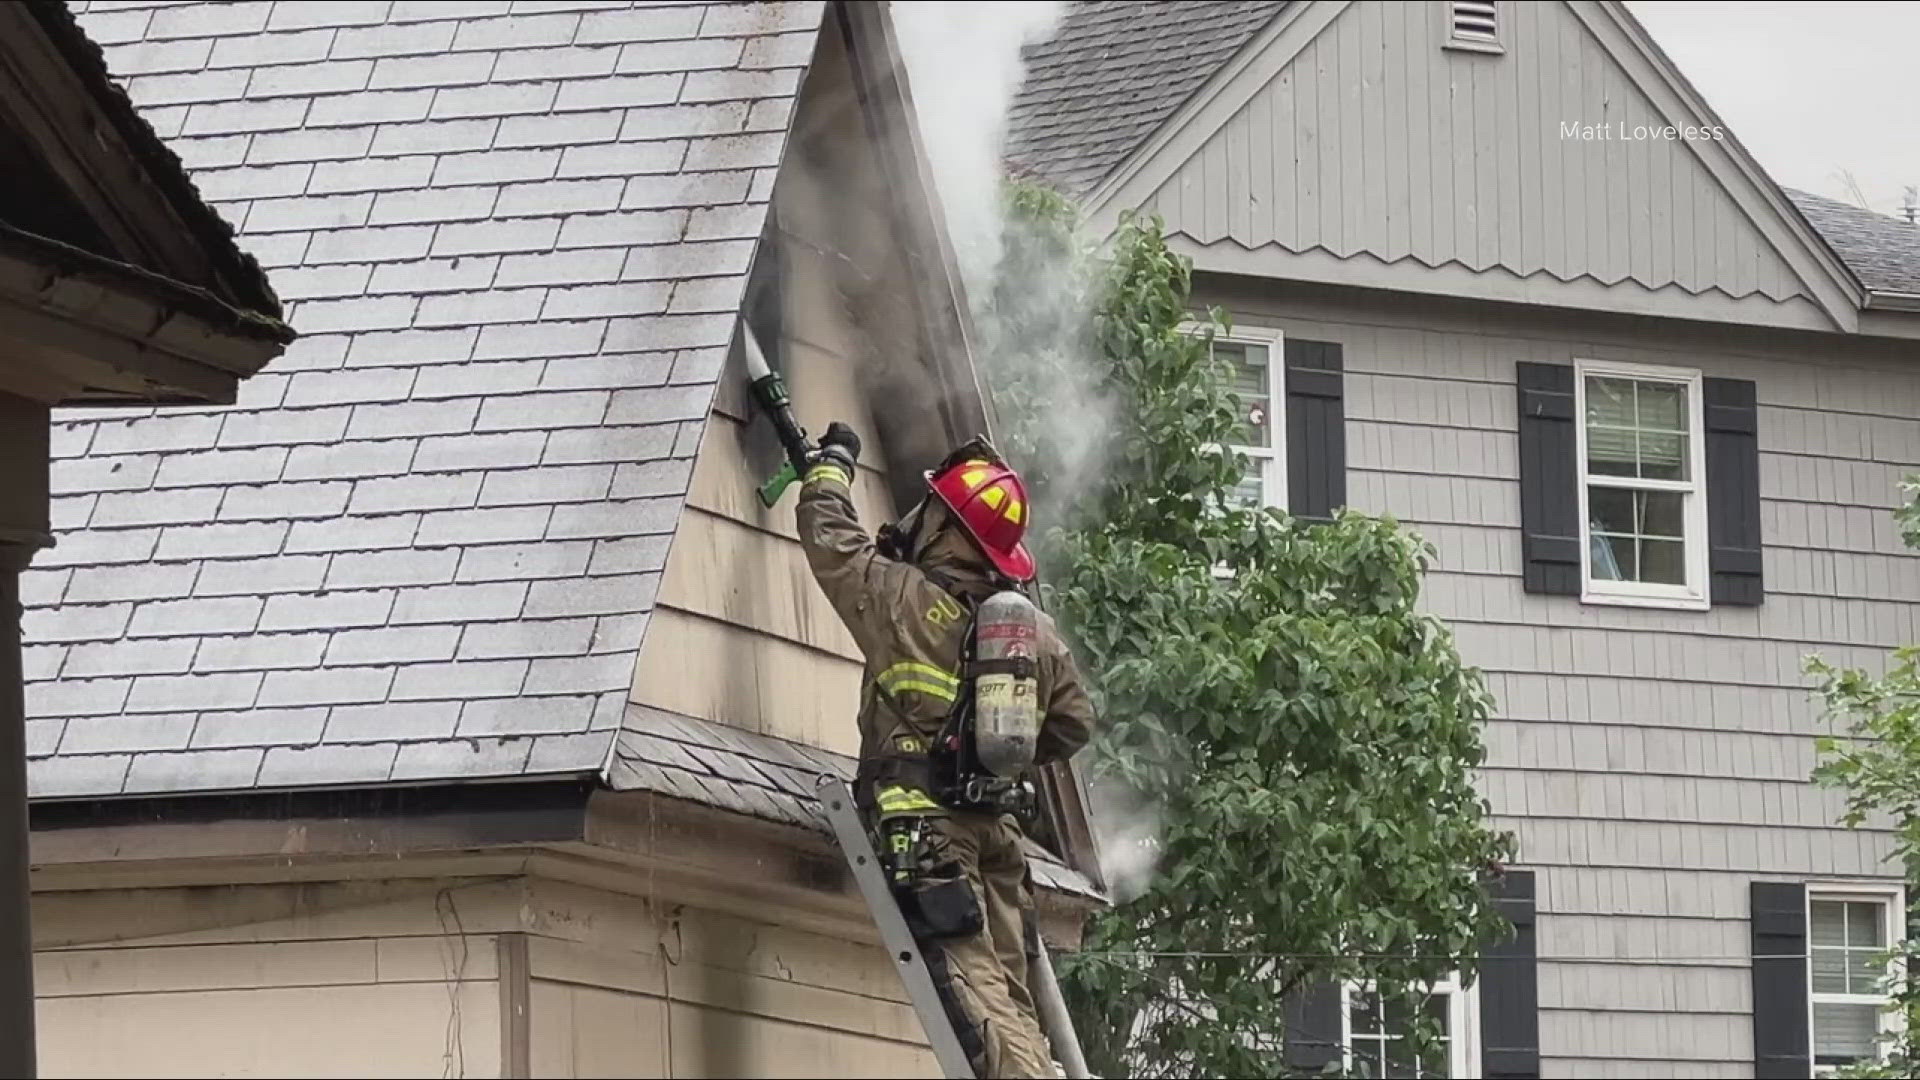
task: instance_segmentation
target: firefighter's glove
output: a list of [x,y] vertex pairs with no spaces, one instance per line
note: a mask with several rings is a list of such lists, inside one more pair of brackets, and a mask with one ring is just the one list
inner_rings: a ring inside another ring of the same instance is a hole
[[823,436],[819,439],[818,448],[812,457],[814,463],[830,463],[840,466],[850,478],[854,472],[854,465],[861,453],[861,440],[851,427],[842,422],[836,421],[830,424]]

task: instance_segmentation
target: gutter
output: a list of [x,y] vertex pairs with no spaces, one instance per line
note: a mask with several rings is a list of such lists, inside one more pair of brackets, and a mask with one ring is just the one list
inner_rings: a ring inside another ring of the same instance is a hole
[[[141,404],[231,402],[236,382],[255,373],[296,338],[293,329],[276,318],[232,307],[209,293],[0,223],[0,308],[12,311],[28,341],[76,358],[75,365],[55,364],[73,384],[61,403],[135,401]],[[128,378],[125,382],[105,374],[108,369]]]
[[1920,312],[1920,293],[1873,290],[1868,292],[1863,307],[1868,310],[1911,312]]

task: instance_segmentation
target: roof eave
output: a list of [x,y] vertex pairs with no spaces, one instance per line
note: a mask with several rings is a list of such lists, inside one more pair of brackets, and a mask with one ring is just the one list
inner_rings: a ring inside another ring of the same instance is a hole
[[55,403],[231,402],[239,381],[257,372],[295,338],[294,330],[278,320],[231,306],[206,291],[0,224],[0,306],[12,312],[24,345],[33,347],[42,367],[58,375],[36,395]]
[[[181,160],[149,124],[108,69],[101,47],[87,36],[64,0],[33,0],[27,4],[9,5],[5,21],[22,54],[39,58],[22,94],[24,108],[50,110],[60,119],[49,130],[56,145],[65,132],[86,131],[96,154],[105,154],[124,163],[121,174],[111,178],[82,175],[76,191],[99,212],[116,218],[164,269],[196,268],[207,273],[188,274],[222,295],[222,300],[272,323],[282,318],[282,306],[258,261],[238,245],[233,225],[206,203]],[[90,112],[96,121],[81,119]]]

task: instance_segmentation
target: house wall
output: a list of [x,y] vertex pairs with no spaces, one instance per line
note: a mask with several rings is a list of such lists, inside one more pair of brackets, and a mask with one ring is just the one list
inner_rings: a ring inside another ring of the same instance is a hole
[[[1797,267],[1781,254],[1796,244],[1757,192],[1743,183],[1723,142],[1619,138],[1621,130],[1706,122],[1631,58],[1611,20],[1588,4],[1507,4],[1500,7],[1504,56],[1448,48],[1447,5],[1420,0],[1311,5],[1236,80],[1268,79],[1244,101],[1225,88],[1162,153],[1174,155],[1171,176],[1150,166],[1108,205],[1145,207],[1164,216],[1170,232],[1192,239],[1197,266],[1232,271],[1263,247],[1314,255],[1288,276],[1436,292],[1543,297],[1580,306],[1678,313],[1702,293],[1714,294],[1713,318],[1824,326],[1806,279],[1807,255]],[[1562,123],[1612,125],[1613,138],[1565,137]],[[1282,69],[1285,49],[1300,49]]]
[[[794,1077],[895,1077],[935,1075],[937,1070],[892,966],[850,904],[840,918],[806,920],[789,907],[720,901],[729,911],[699,905],[685,882],[609,865],[530,859],[525,873],[498,875],[498,859],[459,877],[59,891],[34,898],[42,1076]],[[271,876],[275,867],[232,867],[232,880]],[[440,863],[445,873],[464,874],[458,862]]]
[[501,1017],[495,929],[512,924],[518,890],[510,884],[439,881],[252,885],[41,893],[34,900],[40,1067],[42,1077],[131,1076],[176,1077],[405,1076],[501,1076]]
[[539,927],[529,940],[528,1028],[531,1075],[540,1077],[896,1077],[936,1075],[937,1069],[891,965],[875,943],[846,940],[697,908],[672,907],[660,925],[621,930],[635,909],[616,893],[558,886],[545,904],[567,916]]
[[[1920,639],[1920,575],[1892,523],[1900,476],[1920,465],[1920,385],[1912,377],[1912,349],[1807,335],[1762,336],[1396,297],[1386,301],[1206,281],[1195,300],[1226,305],[1236,322],[1344,344],[1350,504],[1401,518],[1438,548],[1423,602],[1452,626],[1464,658],[1483,669],[1498,702],[1482,784],[1500,825],[1519,834],[1519,865],[1539,870],[1540,1039],[1547,1076],[1751,1076],[1752,1044],[1747,886],[1752,879],[1893,878],[1888,833],[1840,829],[1841,798],[1807,783],[1821,721],[1800,667],[1806,654],[1877,668],[1886,649]],[[1757,382],[1767,597],[1762,607],[1681,612],[1598,606],[1522,592],[1514,363],[1570,363],[1577,357],[1692,367]]]

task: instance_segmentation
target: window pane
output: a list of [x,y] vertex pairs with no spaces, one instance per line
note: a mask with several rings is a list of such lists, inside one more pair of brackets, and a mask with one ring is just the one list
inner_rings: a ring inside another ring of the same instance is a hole
[[1230,494],[1231,501],[1241,507],[1248,509],[1256,509],[1265,505],[1265,493],[1262,475],[1262,462],[1255,458],[1251,463],[1248,471],[1233,488]]
[[1239,402],[1240,425],[1233,437],[1237,444],[1265,448],[1273,448],[1272,418],[1268,415],[1271,403],[1269,351],[1263,346],[1215,341],[1214,354],[1232,365],[1231,387]]
[[1641,491],[1592,485],[1588,491],[1590,545],[1589,552],[1590,575],[1595,580],[1617,580],[1679,585],[1686,584],[1685,493]]
[[1612,536],[1594,532],[1591,538],[1590,553],[1591,574],[1594,580],[1621,581],[1638,580],[1637,548],[1634,538],[1627,536]]
[[1814,944],[1840,946],[1846,944],[1845,904],[1837,901],[1810,901],[1809,910],[1811,939]]
[[1247,457],[1247,469],[1231,490],[1228,497],[1231,503],[1245,509],[1257,509],[1268,505],[1269,478],[1277,471],[1277,463],[1272,456],[1264,456],[1261,452],[1242,447],[1238,449]]
[[1875,1054],[1880,1010],[1874,1005],[1862,1005],[1815,1003],[1813,1007],[1813,1038],[1815,1059],[1817,1064],[1842,1064]]
[[1351,992],[1350,1015],[1351,1030],[1356,1036],[1363,1035],[1380,1034],[1386,1031],[1380,997],[1377,992],[1355,989]]
[[1683,432],[1687,431],[1686,414],[1687,387],[1683,384],[1652,381],[1639,381],[1635,383],[1637,390],[1637,425],[1648,430]]
[[1638,533],[1637,523],[1635,492],[1627,489],[1592,486],[1589,491],[1589,512],[1592,531],[1610,534],[1631,535]]
[[1585,380],[1586,400],[1585,433],[1589,474],[1599,476],[1625,476],[1669,480],[1690,480],[1691,459],[1686,385],[1671,382],[1592,376]]
[[1363,1077],[1385,1077],[1385,1041],[1377,1038],[1354,1039],[1351,1051],[1353,1056],[1356,1074]]
[[1637,426],[1633,380],[1599,377],[1587,377],[1586,384],[1587,423],[1591,426],[1630,428]]
[[1588,471],[1595,475],[1634,476],[1637,470],[1636,432],[1632,429],[1598,426],[1590,426],[1587,431],[1588,457]]
[[1846,906],[1847,930],[1847,943],[1853,947],[1865,947],[1884,948],[1886,944],[1883,934],[1882,904],[1870,902],[1848,902]]
[[[1432,1075],[1430,1071],[1417,1068],[1412,1041],[1402,1038],[1389,1043],[1388,1047],[1387,1076],[1395,1079],[1421,1077]],[[1427,1061],[1430,1065],[1431,1059],[1430,1055]]]
[[1847,966],[1846,951],[1838,948],[1813,947],[1811,951],[1812,976],[1810,981],[1814,993],[1847,993]]
[[1847,992],[1857,994],[1878,994],[1882,992],[1881,979],[1885,969],[1885,953],[1881,950],[1856,948],[1848,950]]
[[1639,475],[1644,478],[1668,480],[1685,480],[1689,478],[1689,463],[1687,457],[1687,437],[1680,434],[1673,435],[1642,432],[1639,438]]
[[1680,492],[1633,492],[1637,513],[1637,532],[1644,536],[1680,539],[1685,536],[1684,521],[1685,494]]
[[1656,540],[1641,540],[1640,545],[1639,571],[1641,576],[1637,580],[1649,583],[1676,585],[1684,585],[1686,581],[1684,544],[1676,541]]

